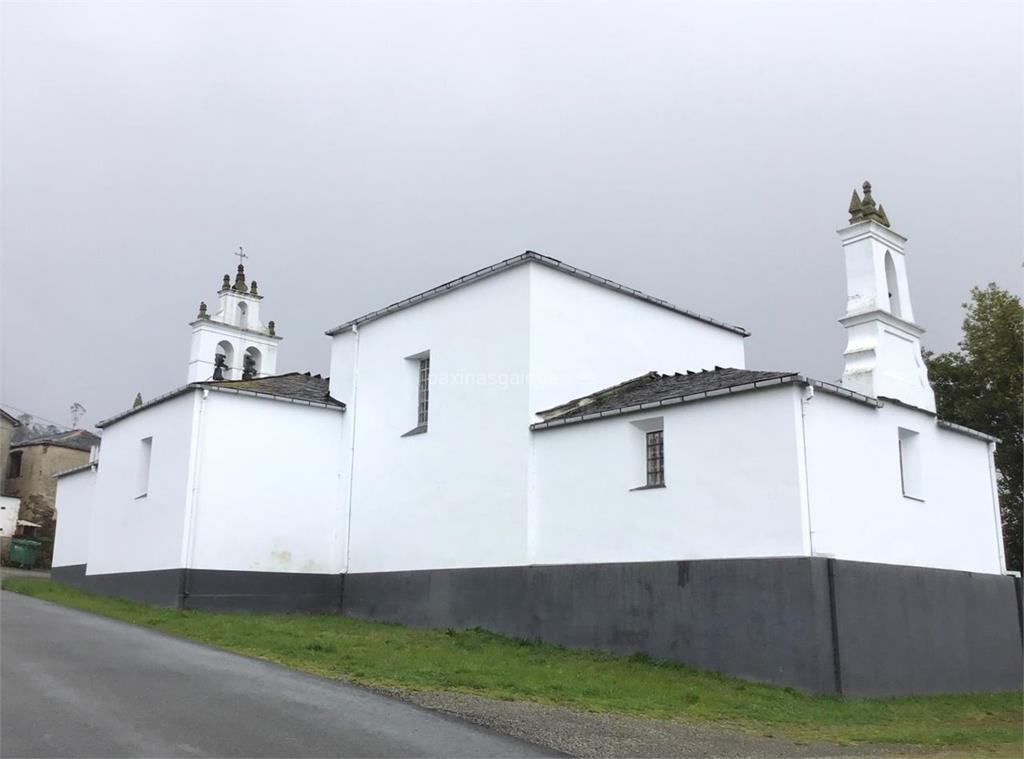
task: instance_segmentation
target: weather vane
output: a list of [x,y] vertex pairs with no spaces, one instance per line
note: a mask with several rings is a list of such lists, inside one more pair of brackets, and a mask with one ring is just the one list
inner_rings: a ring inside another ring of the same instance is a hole
[[243,263],[243,259],[248,258],[247,254],[245,254],[242,246],[239,246],[237,254],[232,254],[239,257],[240,265]]

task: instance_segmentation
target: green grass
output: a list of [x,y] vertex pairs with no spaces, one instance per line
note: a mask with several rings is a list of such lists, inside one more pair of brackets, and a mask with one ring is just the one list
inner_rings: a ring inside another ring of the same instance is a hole
[[754,683],[636,655],[626,656],[571,650],[534,641],[512,639],[481,630],[426,630],[330,615],[240,614],[169,610],[97,595],[43,579],[10,577],[2,583],[5,589],[137,624],[320,675],[376,685],[423,690],[451,690],[507,700],[527,700],[593,711],[706,721],[792,739],[906,744],[970,755],[984,754],[1022,755],[1022,697],[1020,692],[890,699],[812,697],[793,690]]

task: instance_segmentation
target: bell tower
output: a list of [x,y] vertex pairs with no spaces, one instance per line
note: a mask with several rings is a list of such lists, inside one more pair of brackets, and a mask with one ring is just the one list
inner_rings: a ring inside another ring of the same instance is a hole
[[839,320],[848,333],[842,386],[868,396],[893,398],[913,406],[935,412],[935,400],[922,356],[920,338],[925,330],[915,322],[907,279],[904,246],[907,239],[892,230],[883,207],[874,202],[870,182],[863,182],[863,199],[854,189],[849,208],[849,225],[838,230],[845,256],[848,297],[845,316]]
[[[211,315],[205,302],[200,303],[198,315],[190,324],[192,328],[192,339],[187,382],[248,379],[275,374],[278,344],[282,338],[276,334],[274,321],[263,323],[260,317],[260,303],[263,297],[258,294],[257,281],[246,284],[244,265],[240,261],[233,284],[228,274],[224,275],[218,295],[218,310]],[[237,254],[241,259],[247,257],[240,249]]]

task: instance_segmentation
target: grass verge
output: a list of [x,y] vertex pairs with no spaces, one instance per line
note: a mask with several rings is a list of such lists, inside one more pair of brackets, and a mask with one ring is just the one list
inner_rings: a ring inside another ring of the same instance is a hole
[[598,652],[575,651],[533,641],[512,639],[482,630],[426,630],[331,615],[244,614],[170,610],[102,596],[43,579],[10,577],[2,582],[5,589],[176,635],[312,673],[367,684],[423,690],[457,691],[506,700],[528,700],[586,710],[659,718],[683,718],[741,727],[766,735],[843,743],[894,743],[972,754],[1022,755],[1022,697],[1021,692],[886,699],[809,696],[790,689],[753,683],[640,655],[622,656]]

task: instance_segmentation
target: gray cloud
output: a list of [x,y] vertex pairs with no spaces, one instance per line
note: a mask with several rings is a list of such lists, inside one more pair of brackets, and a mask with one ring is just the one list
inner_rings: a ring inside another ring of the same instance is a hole
[[329,326],[526,249],[534,249],[748,329],[748,365],[836,379],[842,368],[843,261],[836,236],[852,186],[869,177],[897,230],[907,236],[913,303],[931,349],[953,348],[969,287],[992,280],[1017,289],[1022,238],[1021,10],[1018,3],[316,4],[7,3],[2,6],[2,401],[66,423],[73,400],[89,408],[89,423],[127,407],[138,390],[149,399],[185,381],[190,321],[201,298],[209,302],[239,243],[252,255],[247,264],[284,336],[279,368],[327,371]]

